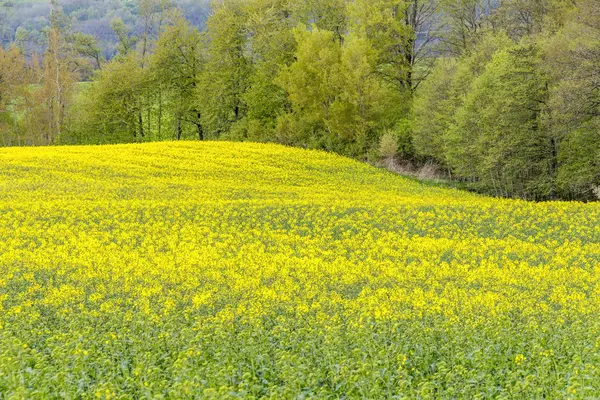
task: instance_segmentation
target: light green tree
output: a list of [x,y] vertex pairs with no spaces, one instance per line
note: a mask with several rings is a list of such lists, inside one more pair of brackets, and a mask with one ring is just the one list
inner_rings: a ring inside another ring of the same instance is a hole
[[68,20],[56,0],[51,0],[50,26],[47,32],[48,46],[44,54],[41,87],[37,93],[38,99],[38,108],[35,112],[39,121],[38,125],[39,129],[40,141],[45,144],[53,144],[57,142],[65,129],[64,123],[73,94],[75,84],[78,79],[77,66],[74,62],[74,56],[70,44],[65,40],[68,36]]
[[94,69],[101,69],[102,65],[105,61],[102,50],[98,44],[96,39],[94,36],[85,34],[80,32],[75,32],[70,35],[68,39],[76,55],[91,62]]
[[310,30],[302,24],[293,30],[298,46],[295,56],[296,61],[288,67],[282,69],[275,82],[288,92],[292,108],[292,114],[280,118],[279,125],[280,135],[289,137],[296,136],[292,140],[306,146],[325,147],[324,138],[329,129],[326,122],[331,118],[332,105],[339,96],[338,83],[341,66],[341,46],[335,39],[335,32],[323,30],[313,26]]
[[561,197],[590,199],[594,197],[594,192],[600,185],[600,95],[598,91],[600,56],[600,4],[593,0],[586,0],[579,3],[568,16],[564,28],[556,35],[545,41],[545,56],[546,66],[553,83],[550,87],[550,91],[548,124],[551,131],[555,151],[558,155],[558,171],[557,186]]
[[488,17],[492,11],[492,6],[496,3],[491,0],[439,0],[445,31],[441,38],[446,51],[453,55],[459,55],[470,51],[484,29],[488,21]]
[[490,33],[482,36],[470,52],[457,58],[445,58],[439,59],[437,64],[428,78],[416,92],[413,107],[414,122],[413,141],[418,156],[434,160],[445,167],[449,166],[448,157],[450,153],[454,152],[456,157],[469,161],[471,157],[466,147],[470,145],[470,139],[461,135],[453,137],[450,128],[453,123],[458,109],[462,106],[467,95],[471,92],[473,82],[484,72],[492,57],[497,51],[511,46],[513,42],[505,33]]
[[418,155],[443,165],[447,165],[445,139],[457,107],[457,100],[453,95],[456,74],[458,66],[456,59],[440,59],[427,80],[421,85],[415,96],[413,105],[415,118],[413,137],[413,144]]
[[412,42],[414,38],[414,32],[406,23],[407,2],[403,0],[358,0],[348,5],[349,23],[351,32],[358,37],[364,37],[376,53],[376,70],[381,78],[396,86],[399,90],[412,89],[412,67],[411,63],[412,51]]
[[135,48],[138,38],[130,35],[130,29],[120,18],[116,17],[111,20],[110,23],[111,28],[114,32],[118,39],[117,50],[117,55],[121,57],[127,57],[131,51]]
[[155,49],[149,60],[149,72],[156,95],[157,133],[158,139],[162,138],[163,125],[169,122],[173,125],[176,139],[180,139],[186,130],[183,125],[187,124],[192,126],[198,139],[202,140],[204,136],[201,111],[196,99],[196,95],[200,85],[205,62],[203,36],[196,28],[191,26],[179,12],[174,12],[170,18],[171,22],[166,26],[156,42]]
[[245,0],[225,0],[214,4],[214,11],[207,23],[207,60],[201,87],[197,90],[197,100],[202,112],[203,125],[207,130],[206,134],[212,137],[217,137],[233,129],[244,120],[247,112],[247,106],[245,100],[245,94],[248,87],[252,66],[248,53],[246,29],[247,14]]
[[0,135],[1,145],[5,146],[22,145],[31,145],[39,143],[37,135],[28,125],[26,121],[30,118],[29,109],[32,103],[32,96],[31,83],[34,83],[34,79],[28,67],[23,53],[18,47],[13,46],[5,50],[0,45]]
[[474,81],[462,107],[457,110],[455,122],[450,128],[447,158],[454,171],[460,176],[471,179],[484,189],[489,190],[497,195],[527,198],[546,198],[554,194],[554,163],[550,139],[542,123],[542,116],[547,98],[546,77],[541,73],[538,48],[534,45],[522,44],[509,49],[499,50],[487,66],[483,74]]
[[342,43],[347,30],[347,4],[352,2],[348,0],[292,0],[292,12],[299,22],[308,26],[313,25],[322,30],[326,30],[334,33],[333,37],[338,43]]
[[247,5],[248,18],[246,24],[246,28],[249,37],[250,59],[252,70],[249,76],[249,83],[244,96],[244,101],[247,107],[247,113],[248,125],[246,134],[252,140],[272,140],[276,121],[278,117],[286,112],[291,107],[285,90],[275,83],[275,79],[278,75],[281,69],[293,63],[296,45],[292,29],[297,23],[297,17],[294,13],[294,3],[290,0],[255,0]]
[[139,121],[139,116],[145,111],[140,107],[143,103],[140,99],[146,92],[146,78],[134,54],[125,57],[121,57],[105,64],[102,70],[97,72],[93,83],[86,87],[78,98],[77,113],[71,119],[71,129],[67,142],[100,144],[109,143],[124,143],[149,140],[149,133]]

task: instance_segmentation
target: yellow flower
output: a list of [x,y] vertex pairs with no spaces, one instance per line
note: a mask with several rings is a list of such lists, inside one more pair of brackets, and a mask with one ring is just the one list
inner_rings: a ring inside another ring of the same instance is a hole
[[[67,397],[110,397],[121,392],[150,397],[184,397],[186,393],[201,393],[210,398],[234,396],[283,398],[306,397],[392,397],[389,392],[370,393],[383,384],[410,398],[432,393],[429,379],[468,375],[470,370],[489,373],[492,364],[506,361],[505,348],[532,348],[530,363],[522,353],[509,360],[512,368],[536,377],[551,360],[558,372],[546,378],[553,384],[567,376],[600,382],[598,369],[574,367],[597,364],[594,355],[600,343],[597,323],[600,307],[598,226],[600,211],[596,203],[532,203],[488,198],[474,194],[424,185],[336,155],[267,144],[213,142],[180,142],[106,146],[0,149],[0,356],[7,382],[22,382],[31,364],[39,368],[28,385],[59,387]],[[14,365],[24,343],[31,343],[30,359]],[[511,386],[514,375],[509,371],[497,380]],[[475,397],[486,388],[463,395],[455,393],[448,397]],[[568,342],[582,360],[564,352]],[[469,382],[481,382],[480,376],[470,376]]]
[[518,364],[522,364],[526,359],[526,357],[525,356],[521,354],[517,354],[515,358],[515,363]]

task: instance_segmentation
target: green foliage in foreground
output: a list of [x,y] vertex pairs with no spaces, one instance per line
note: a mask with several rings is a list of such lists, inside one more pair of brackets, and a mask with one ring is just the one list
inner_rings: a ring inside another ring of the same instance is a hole
[[133,145],[0,149],[0,393],[1,398],[212,398],[217,399],[378,398],[536,398],[557,399],[594,398],[600,394],[600,291],[598,286],[600,257],[600,210],[594,203],[544,203],[491,199],[460,191],[430,187],[333,154],[268,145],[216,142],[181,142]]

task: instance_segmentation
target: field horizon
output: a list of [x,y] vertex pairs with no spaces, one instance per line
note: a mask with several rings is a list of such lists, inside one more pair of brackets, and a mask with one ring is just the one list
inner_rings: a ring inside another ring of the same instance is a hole
[[573,202],[533,202],[496,198],[424,184],[340,155],[273,144],[183,141],[157,143],[0,149],[0,365],[0,397],[29,398],[393,398],[592,398],[600,389],[600,284],[600,209],[597,204]]

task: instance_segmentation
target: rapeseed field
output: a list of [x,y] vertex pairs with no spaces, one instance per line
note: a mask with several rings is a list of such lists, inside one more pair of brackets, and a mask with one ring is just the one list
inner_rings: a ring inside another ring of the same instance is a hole
[[342,399],[419,398],[598,398],[600,394],[600,206],[573,202],[535,203],[487,198],[456,190],[427,186],[340,156],[264,144],[178,142],[158,144],[0,149],[0,398],[31,399],[62,398]]

